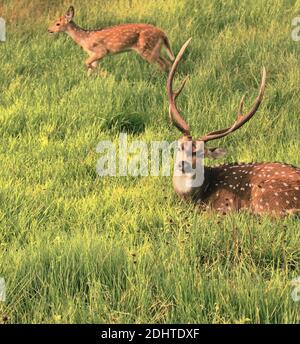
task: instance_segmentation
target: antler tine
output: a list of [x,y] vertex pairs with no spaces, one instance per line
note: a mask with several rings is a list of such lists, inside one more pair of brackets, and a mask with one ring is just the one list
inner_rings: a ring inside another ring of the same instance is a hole
[[174,99],[176,99],[179,95],[184,87],[189,77],[190,76],[186,76],[182,82],[179,88],[175,91],[174,92]]
[[242,126],[248,121],[252,118],[258,109],[263,98],[265,89],[266,81],[266,71],[265,67],[263,67],[262,72],[262,77],[259,91],[258,95],[253,104],[251,109],[246,115],[242,115],[242,112],[244,101],[245,96],[243,96],[240,102],[237,119],[231,127],[225,129],[212,132],[198,139],[205,142],[206,142],[220,138],[224,137],[238,129]]
[[[173,96],[174,102],[174,104],[177,97],[178,97],[185,85],[188,79],[188,76],[186,76],[182,82],[180,86],[177,90],[178,91],[173,92]],[[173,121],[173,120],[171,108],[171,103],[169,106],[169,117],[171,121],[172,123]]]
[[243,95],[240,101],[238,112],[238,118],[242,116],[243,108],[244,103],[245,95]]
[[171,120],[178,129],[186,135],[189,136],[190,132],[189,126],[180,114],[179,110],[177,108],[176,103],[176,99],[181,92],[186,83],[187,76],[183,81],[177,91],[174,92],[172,88],[174,76],[178,65],[187,47],[191,40],[191,37],[182,47],[179,52],[173,64],[168,77],[167,84],[167,91],[169,102],[169,115]]

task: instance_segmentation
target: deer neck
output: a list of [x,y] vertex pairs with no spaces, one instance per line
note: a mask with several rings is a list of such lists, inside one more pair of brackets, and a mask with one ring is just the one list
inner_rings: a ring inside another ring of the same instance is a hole
[[88,38],[89,34],[89,32],[83,29],[76,24],[72,21],[68,24],[68,26],[66,32],[76,43],[83,47],[84,47],[85,40]]

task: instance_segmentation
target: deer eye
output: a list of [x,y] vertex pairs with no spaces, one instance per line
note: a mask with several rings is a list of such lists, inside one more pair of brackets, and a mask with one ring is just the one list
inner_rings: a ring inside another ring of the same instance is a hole
[[60,23],[57,23],[56,26],[60,26]]

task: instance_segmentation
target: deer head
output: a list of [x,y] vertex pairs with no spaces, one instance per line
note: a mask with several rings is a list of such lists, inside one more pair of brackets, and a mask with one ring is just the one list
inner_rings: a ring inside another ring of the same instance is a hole
[[261,83],[258,95],[250,111],[244,115],[242,113],[244,101],[244,95],[242,98],[239,105],[237,118],[233,125],[225,129],[211,132],[197,139],[193,139],[191,135],[189,126],[178,110],[176,103],[176,99],[184,88],[187,78],[185,78],[177,91],[173,91],[172,84],[177,67],[191,39],[189,39],[182,47],[176,58],[170,71],[167,83],[167,91],[169,102],[169,114],[171,121],[184,135],[178,141],[178,148],[175,157],[175,161],[173,182],[175,191],[184,197],[198,197],[204,191],[207,184],[205,178],[204,163],[203,161],[205,157],[216,159],[222,157],[227,153],[223,148],[210,148],[206,146],[207,142],[224,137],[232,133],[241,127],[254,116],[259,107],[264,95],[266,80],[266,71],[263,67]]
[[75,12],[74,7],[72,6],[70,6],[66,13],[62,16],[57,19],[48,29],[49,34],[50,33],[55,33],[67,31],[69,23],[71,22],[74,16]]

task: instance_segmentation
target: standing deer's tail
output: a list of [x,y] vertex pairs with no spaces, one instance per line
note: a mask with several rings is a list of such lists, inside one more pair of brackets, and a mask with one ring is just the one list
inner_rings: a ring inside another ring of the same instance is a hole
[[167,53],[169,57],[172,60],[170,61],[174,61],[175,57],[173,52],[169,41],[166,35],[165,37],[164,35],[163,39],[163,43],[167,51]]

